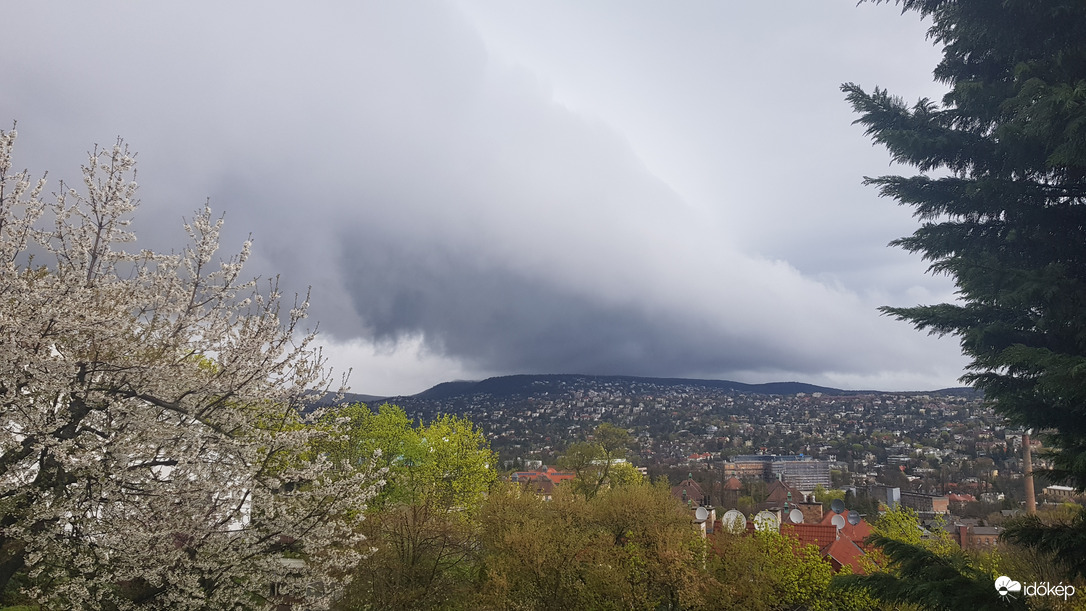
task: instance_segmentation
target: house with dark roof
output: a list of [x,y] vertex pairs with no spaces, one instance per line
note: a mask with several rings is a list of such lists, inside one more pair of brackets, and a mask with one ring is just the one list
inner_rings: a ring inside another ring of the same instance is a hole
[[687,478],[679,483],[678,485],[671,488],[671,492],[672,496],[679,500],[685,505],[696,508],[696,507],[708,504],[708,500],[705,496],[701,487],[697,482],[692,479],[692,474],[689,474]]

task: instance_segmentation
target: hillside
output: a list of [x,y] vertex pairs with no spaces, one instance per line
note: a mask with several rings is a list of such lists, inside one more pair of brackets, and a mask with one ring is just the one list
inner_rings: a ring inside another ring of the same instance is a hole
[[[434,401],[454,400],[479,395],[487,395],[493,398],[506,398],[539,395],[567,390],[572,387],[604,384],[624,386],[640,386],[649,385],[659,388],[698,388],[731,391],[741,394],[776,395],[794,395],[798,393],[818,393],[831,396],[844,396],[890,394],[872,390],[845,390],[798,382],[779,382],[752,384],[723,380],[642,377],[632,376],[602,376],[575,374],[543,374],[531,375],[524,374],[494,377],[479,381],[455,381],[442,383],[410,397],[417,400]],[[942,396],[962,396],[970,399],[979,396],[973,389],[965,387],[927,391],[901,392],[891,393],[896,395],[923,394]]]

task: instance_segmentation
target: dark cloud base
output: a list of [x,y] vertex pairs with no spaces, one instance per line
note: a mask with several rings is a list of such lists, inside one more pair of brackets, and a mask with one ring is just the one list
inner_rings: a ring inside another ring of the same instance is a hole
[[[482,265],[448,250],[436,249],[423,252],[399,245],[394,239],[369,239],[361,243],[352,238],[341,263],[354,307],[378,341],[392,341],[421,332],[436,350],[468,360],[484,370],[549,373],[570,372],[594,374],[678,376],[698,371],[733,371],[788,368],[799,370],[812,368],[800,358],[791,359],[741,336],[709,330],[666,315],[649,312],[637,304],[608,304],[495,265]],[[676,294],[676,301],[688,297]]]

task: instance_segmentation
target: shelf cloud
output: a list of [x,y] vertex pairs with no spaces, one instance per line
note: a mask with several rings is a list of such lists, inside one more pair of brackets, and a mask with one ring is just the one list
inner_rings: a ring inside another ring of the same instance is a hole
[[18,163],[55,180],[78,178],[79,152],[122,135],[139,152],[142,207],[136,226],[143,247],[178,248],[181,219],[206,201],[227,215],[226,247],[254,235],[253,273],[279,277],[289,290],[312,290],[313,311],[335,368],[352,368],[356,392],[406,395],[447,379],[509,373],[575,373],[719,377],[755,382],[786,378],[830,385],[902,390],[954,385],[963,363],[953,338],[933,339],[878,314],[876,306],[953,299],[947,279],[925,277],[923,263],[884,245],[914,228],[907,214],[859,185],[862,175],[900,171],[855,128],[837,86],[846,79],[909,88],[903,95],[938,95],[929,82],[936,56],[921,25],[874,6],[789,4],[794,12],[751,6],[727,9],[706,3],[662,13],[657,5],[635,3],[592,9],[570,1],[525,8],[470,2],[270,2],[143,4],[95,1],[69,5],[27,4],[6,10],[14,27],[0,42],[6,85],[0,89],[0,116],[19,121]]

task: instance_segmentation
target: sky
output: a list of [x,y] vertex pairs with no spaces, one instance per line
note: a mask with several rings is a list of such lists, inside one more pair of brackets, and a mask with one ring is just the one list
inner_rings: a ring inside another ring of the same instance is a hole
[[177,251],[184,245],[182,221],[206,203],[225,216],[224,257],[252,234],[254,247],[247,273],[279,280],[288,292],[310,292],[310,317],[333,370],[350,373],[352,391],[384,396],[414,394],[443,381],[517,373],[574,373],[715,378],[746,382],[799,381],[849,389],[930,390],[956,385],[964,364],[956,338],[932,338],[876,309],[954,300],[952,281],[927,274],[923,260],[886,244],[917,229],[910,212],[861,184],[863,177],[911,172],[866,138],[839,88],[844,81],[885,88],[909,101],[944,93],[930,75],[940,56],[918,17],[890,6],[842,0],[729,3],[559,0],[533,3],[473,0],[148,3],[90,0],[77,3],[16,3],[5,8],[5,34],[0,39],[0,126],[17,120],[16,166],[76,184],[87,150],[122,138],[137,152],[141,205],[133,224],[141,247]]

